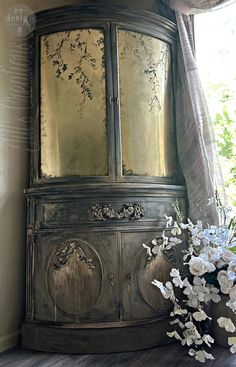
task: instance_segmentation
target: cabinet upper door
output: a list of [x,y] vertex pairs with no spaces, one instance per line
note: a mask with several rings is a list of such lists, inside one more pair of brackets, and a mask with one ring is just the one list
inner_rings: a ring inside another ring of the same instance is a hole
[[122,174],[125,176],[142,176],[171,177],[175,176],[176,163],[173,112],[173,90],[172,73],[171,48],[169,44],[155,37],[141,33],[123,29],[118,29],[117,35],[118,39],[119,90],[120,96],[120,112],[122,164]]
[[108,146],[106,112],[105,48],[105,33],[103,29],[88,28],[66,31],[62,31],[41,36],[40,43],[41,56],[40,87],[41,146],[41,176],[46,177],[81,176],[108,176]]
[[40,132],[39,142],[41,146],[40,157],[36,158],[36,171],[39,178],[45,180],[53,178],[59,181],[66,181],[66,177],[73,176],[104,181],[144,181],[148,179],[155,182],[163,178],[166,183],[168,177],[173,183],[176,178],[176,167],[177,163],[173,100],[173,61],[172,52],[174,41],[168,38],[163,40],[160,33],[142,26],[127,25],[127,29],[115,22],[96,23],[92,22],[77,29],[66,30],[56,29],[54,33],[42,34],[39,39],[40,61],[39,79],[40,83],[39,92],[39,126]]

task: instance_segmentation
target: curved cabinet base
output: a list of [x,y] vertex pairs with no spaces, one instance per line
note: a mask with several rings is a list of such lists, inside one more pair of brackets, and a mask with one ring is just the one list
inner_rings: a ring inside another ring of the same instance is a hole
[[93,328],[72,327],[56,326],[26,322],[23,324],[22,333],[22,348],[48,352],[73,353],[100,353],[123,352],[152,348],[156,346],[171,343],[171,339],[167,337],[166,332],[170,330],[169,319],[167,318],[139,324],[122,327],[106,327],[103,323],[101,327]]

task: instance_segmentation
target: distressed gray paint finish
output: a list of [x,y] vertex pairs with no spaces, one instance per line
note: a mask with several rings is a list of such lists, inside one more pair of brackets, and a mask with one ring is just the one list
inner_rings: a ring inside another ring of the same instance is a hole
[[[151,267],[146,267],[146,255],[142,245],[161,233],[165,225],[164,214],[173,215],[172,201],[178,199],[185,212],[186,196],[176,154],[177,175],[173,177],[122,176],[119,106],[108,99],[106,103],[109,145],[109,175],[105,177],[81,177],[77,176],[52,178],[40,176],[40,150],[36,149],[31,155],[31,186],[26,191],[28,210],[26,282],[26,315],[22,330],[22,347],[31,349],[62,352],[86,352],[91,353],[136,350],[169,342],[165,332],[169,330],[169,324],[166,316],[169,305],[163,304],[160,295],[148,284],[156,274],[156,268],[165,269],[167,277],[169,261],[160,256]],[[107,51],[105,55],[107,88],[107,93],[115,97],[118,90],[118,72],[116,42],[116,35],[118,27],[160,38],[171,46],[174,76],[175,56],[176,28],[175,24],[155,14],[144,11],[112,6],[77,6],[73,5],[38,13],[34,42],[35,47],[33,67],[33,92],[34,110],[32,121],[34,136],[32,145],[36,147],[40,146],[40,82],[39,71],[40,67],[39,40],[41,35],[73,29],[95,27],[104,29],[106,36],[105,46]],[[179,263],[179,252],[171,260]],[[175,84],[173,76],[173,94]]]

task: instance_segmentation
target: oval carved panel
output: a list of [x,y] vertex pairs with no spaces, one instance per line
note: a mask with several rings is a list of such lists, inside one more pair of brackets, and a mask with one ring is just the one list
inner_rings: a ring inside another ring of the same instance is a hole
[[88,313],[99,297],[102,285],[102,268],[99,256],[93,248],[86,242],[79,239],[67,241],[58,246],[50,258],[48,266],[48,286],[50,294],[55,306],[63,312],[79,319]]
[[164,299],[159,289],[151,283],[155,279],[156,279],[162,282],[167,282],[170,278],[169,274],[173,266],[166,260],[161,252],[157,256],[147,263],[145,256],[141,255],[140,262],[138,277],[138,284],[140,292],[143,298],[148,305],[156,312],[160,314],[166,314],[172,307],[172,303],[168,300]]

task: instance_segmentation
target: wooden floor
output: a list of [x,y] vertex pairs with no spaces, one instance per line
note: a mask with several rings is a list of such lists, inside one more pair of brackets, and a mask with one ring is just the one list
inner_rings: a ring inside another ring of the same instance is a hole
[[236,355],[232,355],[225,349],[218,347],[214,348],[213,353],[214,351],[215,360],[203,364],[196,362],[190,357],[187,354],[186,349],[182,348],[177,344],[151,349],[144,351],[124,353],[102,354],[93,355],[65,354],[43,353],[24,350],[16,348],[0,354],[0,367],[73,367],[156,367],[185,367],[201,366],[228,367],[236,367]]

